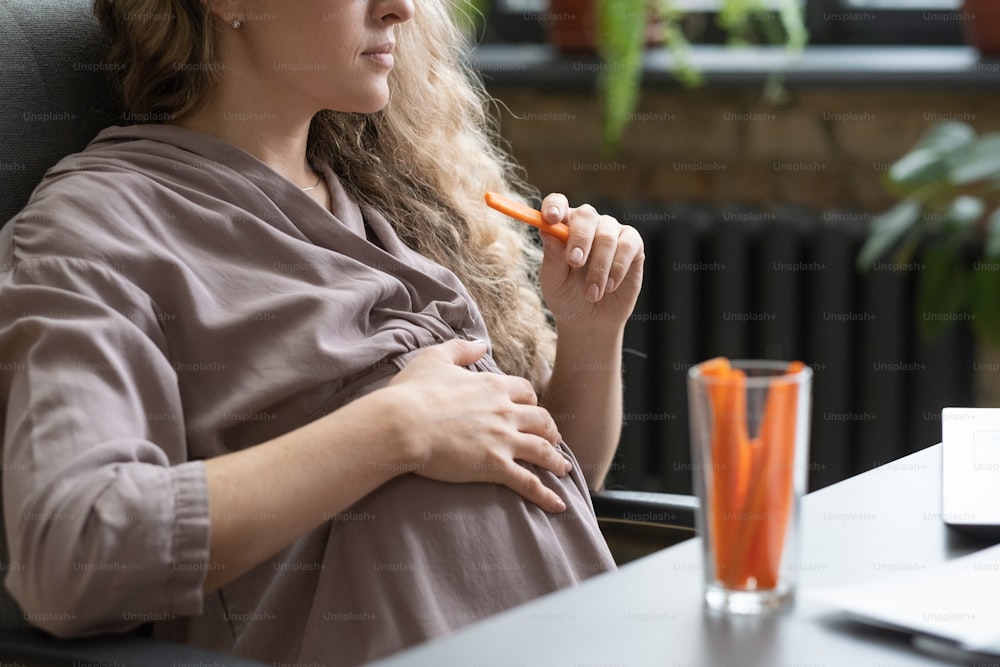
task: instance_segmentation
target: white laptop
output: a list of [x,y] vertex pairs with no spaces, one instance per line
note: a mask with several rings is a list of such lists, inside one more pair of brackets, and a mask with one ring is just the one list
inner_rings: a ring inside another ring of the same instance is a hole
[[997,665],[997,657],[973,662],[974,655],[1000,656],[1000,609],[997,604],[1000,594],[1000,544],[962,557],[913,572],[907,572],[874,580],[865,580],[855,584],[803,591],[803,596],[846,612],[856,620],[912,634],[914,645],[922,650],[951,658],[947,664],[980,665]]
[[1000,537],[1000,409],[984,408],[943,408],[942,415],[942,517],[947,525],[966,532],[986,537]]

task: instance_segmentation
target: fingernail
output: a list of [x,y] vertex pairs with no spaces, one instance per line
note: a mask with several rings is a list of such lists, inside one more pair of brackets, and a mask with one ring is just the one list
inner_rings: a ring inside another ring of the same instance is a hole
[[584,254],[581,248],[577,247],[572,250],[570,254],[569,260],[571,264],[575,266],[581,266],[584,260]]
[[546,211],[547,217],[552,218],[560,218],[560,209],[556,206],[550,206]]
[[573,468],[572,464],[568,461],[565,462],[564,470],[564,474],[567,474],[571,472]]
[[606,292],[613,292],[615,288],[615,282],[614,280],[609,278],[606,285]]
[[591,284],[588,288],[586,293],[586,297],[588,301],[595,302],[598,300],[599,292],[599,287],[595,284]]
[[563,502],[561,498],[557,498],[556,506],[558,512],[562,512],[566,511],[567,507],[565,503]]

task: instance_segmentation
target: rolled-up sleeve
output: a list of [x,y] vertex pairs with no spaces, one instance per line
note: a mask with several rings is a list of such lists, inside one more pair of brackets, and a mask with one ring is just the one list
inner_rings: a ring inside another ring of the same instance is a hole
[[155,304],[143,292],[112,270],[97,263],[63,258],[41,258],[19,263],[0,273],[0,399],[3,442],[3,509],[10,556],[6,585],[33,624],[59,636],[125,631],[142,623],[201,613],[202,587],[209,560],[208,492],[203,463],[187,458],[184,408]]

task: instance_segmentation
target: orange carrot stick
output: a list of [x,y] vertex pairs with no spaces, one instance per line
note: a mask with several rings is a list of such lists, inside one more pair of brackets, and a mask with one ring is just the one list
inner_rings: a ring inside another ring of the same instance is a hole
[[[759,434],[753,446],[755,459],[754,469],[756,473],[745,511],[750,520],[736,548],[737,558],[744,564],[747,577],[753,577],[757,589],[773,589],[777,583],[793,497],[794,462],[797,410],[797,386],[791,383],[776,383],[769,390]],[[787,375],[800,372],[803,366],[802,362],[795,362],[786,370]]]
[[[704,457],[703,462],[708,468],[703,471],[709,507],[705,517],[711,542],[714,546],[715,575],[718,580],[723,581],[729,568],[727,557],[727,534],[722,525],[722,517],[728,502],[726,479],[720,472],[725,464],[723,457],[725,443],[721,430],[722,426],[722,414],[728,411],[729,393],[725,383],[708,383],[706,388],[711,409],[710,420],[711,435],[710,456]],[[703,375],[723,381],[727,380],[732,372],[728,359],[721,357],[717,357],[702,363],[699,370]]]
[[734,548],[742,527],[740,512],[742,502],[738,495],[738,491],[749,472],[747,454],[745,373],[732,369],[727,358],[715,358],[704,363],[701,370],[703,374],[721,381],[709,384],[709,395],[712,406],[712,421],[711,466],[709,470],[711,509],[708,516],[711,538],[715,544],[716,578],[732,589],[744,586],[745,578]]
[[493,192],[486,192],[485,197],[487,205],[509,216],[533,226],[566,242],[569,236],[569,227],[563,223],[549,224],[544,221],[541,212]]
[[747,526],[745,514],[747,498],[752,478],[755,473],[752,444],[747,429],[747,407],[746,374],[740,370],[734,370],[732,374],[729,421],[728,434],[724,434],[728,451],[725,457],[728,501],[723,521],[727,534],[729,570],[726,582],[730,588],[745,588],[749,574],[736,546],[744,539],[744,533],[753,526]]
[[[761,571],[758,580],[763,588],[772,588],[776,586],[794,497],[794,458],[795,454],[798,386],[790,383],[773,386],[772,391],[776,391],[773,402],[769,397],[762,436],[771,440],[767,444],[771,459],[766,475],[768,482],[768,493],[766,511],[769,515],[760,544]],[[792,374],[800,373],[805,364],[793,362],[785,373]]]

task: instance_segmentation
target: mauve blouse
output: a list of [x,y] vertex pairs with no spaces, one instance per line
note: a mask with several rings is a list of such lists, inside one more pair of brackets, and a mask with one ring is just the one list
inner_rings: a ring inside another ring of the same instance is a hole
[[[615,567],[596,523],[578,464],[564,479],[528,465],[568,504],[568,512],[552,516],[499,484],[443,484],[410,473],[397,477],[218,592],[205,596],[201,587],[210,563],[208,497],[202,460],[255,445],[299,427],[386,383],[420,348],[457,337],[489,340],[479,312],[454,274],[405,247],[383,215],[350,199],[332,172],[325,173],[333,198],[332,214],[258,160],[217,138],[174,126],[150,125],[106,129],[81,153],[67,157],[47,173],[26,208],[0,230],[0,424],[3,460],[3,506],[12,563],[5,582],[31,622],[61,636],[125,630],[151,621],[158,636],[280,664],[353,665],[371,660]],[[487,355],[476,370],[499,372]]]

